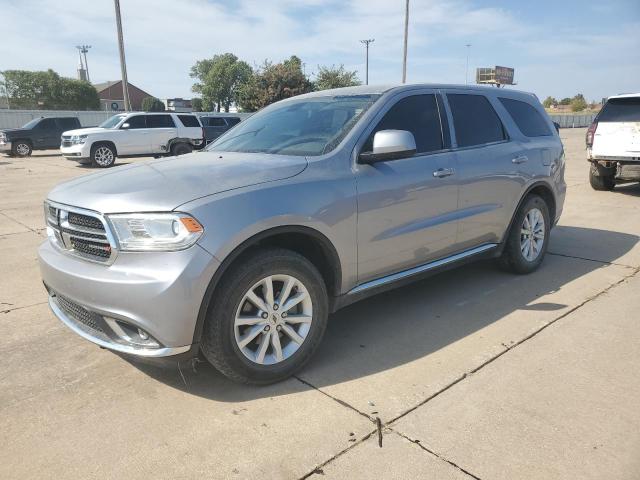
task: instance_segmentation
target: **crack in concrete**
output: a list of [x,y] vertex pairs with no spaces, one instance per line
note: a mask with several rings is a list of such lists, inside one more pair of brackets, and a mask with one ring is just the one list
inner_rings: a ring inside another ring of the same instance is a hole
[[39,302],[34,304],[21,306],[3,310],[0,310],[0,314],[6,314],[16,310],[28,308],[40,305],[46,304],[49,302],[45,301],[43,302]]
[[558,256],[566,258],[576,259],[580,260],[593,262],[608,265],[612,265],[635,269],[636,267],[629,265],[620,263],[594,259],[590,258],[571,255],[558,253],[547,251],[546,254],[549,255]]
[[416,439],[412,439],[406,435],[400,432],[389,427],[386,427],[391,431],[397,435],[412,443],[416,445],[423,450],[443,461],[472,478],[476,480],[482,480],[477,476],[448,459],[432,450],[423,445],[420,441]]

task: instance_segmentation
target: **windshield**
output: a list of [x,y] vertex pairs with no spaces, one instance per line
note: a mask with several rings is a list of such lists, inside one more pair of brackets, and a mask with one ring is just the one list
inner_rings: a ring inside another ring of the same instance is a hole
[[104,128],[113,128],[127,115],[123,115],[121,114],[119,115],[115,115],[111,117],[99,125],[99,127]]
[[378,99],[380,95],[350,95],[346,96],[330,96],[290,100],[269,106],[233,128],[213,142],[207,149],[211,151],[248,152],[295,155],[302,156],[315,156],[327,153],[334,149],[347,134],[366,110]]
[[36,125],[41,119],[42,118],[35,118],[37,119],[33,119],[25,124],[24,124],[22,128],[29,129],[30,129]]

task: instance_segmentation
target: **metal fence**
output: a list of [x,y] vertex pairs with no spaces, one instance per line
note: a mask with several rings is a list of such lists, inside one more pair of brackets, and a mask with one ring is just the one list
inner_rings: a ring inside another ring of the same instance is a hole
[[594,119],[596,114],[552,114],[550,116],[553,121],[558,123],[561,128],[571,128],[586,127],[590,126]]

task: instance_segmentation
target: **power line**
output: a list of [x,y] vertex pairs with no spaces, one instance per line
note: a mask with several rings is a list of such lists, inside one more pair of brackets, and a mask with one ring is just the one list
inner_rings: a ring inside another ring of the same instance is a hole
[[374,39],[367,39],[365,40],[360,40],[361,43],[365,44],[366,48],[366,56],[365,77],[365,84],[368,85],[368,80],[369,60],[369,44],[374,42],[376,40]]

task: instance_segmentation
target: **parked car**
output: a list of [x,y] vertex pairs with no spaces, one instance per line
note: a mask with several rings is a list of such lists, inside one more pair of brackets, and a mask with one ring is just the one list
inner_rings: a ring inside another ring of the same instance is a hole
[[114,165],[117,157],[160,156],[169,155],[176,156],[188,153],[204,144],[204,131],[196,115],[181,113],[123,113],[112,116],[98,127],[66,131],[62,134],[60,150],[64,157],[86,164],[91,163],[94,167],[106,168]]
[[592,188],[596,190],[613,190],[617,181],[640,181],[640,93],[613,96],[609,98],[588,129],[586,135],[587,154],[590,165],[589,177]]
[[[269,383],[289,377],[309,360],[323,337],[329,313],[368,296],[471,260],[492,257],[515,273],[529,273],[538,268],[546,252],[550,231],[561,215],[566,192],[564,150],[553,124],[534,95],[510,90],[444,85],[406,85],[390,88],[364,86],[310,93],[275,103],[240,124],[200,152],[177,159],[162,159],[64,183],[50,191],[44,207],[49,239],[39,249],[41,271],[53,312],[78,335],[109,349],[134,355],[182,360],[200,352],[227,377],[240,382]],[[402,314],[397,315],[398,328],[402,328]]]
[[203,126],[205,132],[206,142],[210,143],[242,120],[238,117],[232,116],[216,116],[208,115],[206,116],[201,116],[200,120]]
[[66,130],[80,128],[80,120],[76,117],[42,117],[31,120],[21,128],[0,130],[0,152],[13,156],[22,157],[26,157],[31,155],[33,150],[41,150],[54,148],[58,148],[62,132]]

